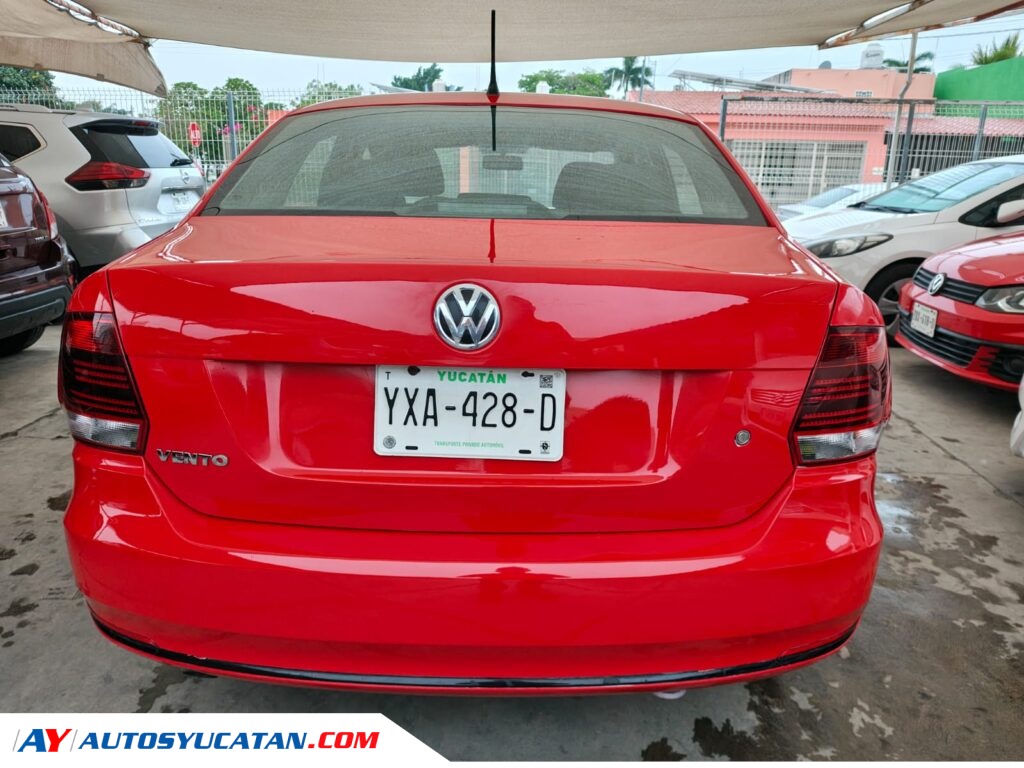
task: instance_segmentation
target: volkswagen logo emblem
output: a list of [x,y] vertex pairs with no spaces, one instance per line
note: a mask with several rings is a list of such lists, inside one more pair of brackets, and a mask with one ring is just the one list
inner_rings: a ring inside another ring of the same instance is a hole
[[936,273],[928,285],[927,292],[931,295],[937,295],[945,283],[946,277],[944,273]]
[[500,323],[500,309],[493,295],[480,286],[466,283],[456,285],[444,291],[434,305],[434,326],[440,337],[453,348],[466,351],[479,349],[493,341],[499,329]]

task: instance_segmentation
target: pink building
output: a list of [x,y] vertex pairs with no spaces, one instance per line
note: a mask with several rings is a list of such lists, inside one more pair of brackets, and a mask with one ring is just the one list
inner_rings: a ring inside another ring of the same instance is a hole
[[[766,82],[819,89],[836,96],[851,98],[898,98],[906,80],[906,73],[888,69],[792,69],[766,79]],[[930,73],[914,74],[906,99],[931,99],[934,93],[935,75]]]
[[[855,183],[877,183],[885,180],[889,144],[896,104],[866,100],[841,100],[826,94],[775,95],[714,91],[645,91],[643,101],[692,114],[718,135],[723,97],[728,100],[725,135],[727,145],[772,205],[800,201],[833,187]],[[970,160],[978,127],[977,117],[959,117],[936,114],[936,104],[917,104],[912,125],[908,175],[917,176]],[[1024,120],[990,117],[985,126],[981,157],[1024,151]],[[886,74],[877,70],[855,70],[851,73]],[[638,100],[639,92],[630,92],[629,99]],[[906,130],[906,108],[901,133]],[[810,70],[829,73],[837,70]]]

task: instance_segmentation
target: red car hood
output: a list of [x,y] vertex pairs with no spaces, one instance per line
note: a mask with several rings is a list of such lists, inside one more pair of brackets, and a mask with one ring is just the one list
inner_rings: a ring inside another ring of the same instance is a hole
[[939,254],[924,262],[924,268],[933,271],[941,271],[950,277],[957,278],[976,285],[993,286],[1024,283],[1024,235],[1016,233],[997,236],[982,240]]

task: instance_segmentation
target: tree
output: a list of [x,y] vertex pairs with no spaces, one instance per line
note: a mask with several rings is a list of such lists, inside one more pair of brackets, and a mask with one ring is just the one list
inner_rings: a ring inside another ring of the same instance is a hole
[[[176,82],[158,106],[157,114],[165,134],[180,147],[186,148],[205,162],[225,162],[230,159],[228,155],[231,135],[235,134],[236,146],[241,151],[267,126],[266,111],[259,89],[248,80],[232,77],[222,85],[208,91],[192,81]],[[203,142],[199,148],[190,148],[189,127],[193,122],[199,126]],[[229,120],[228,111],[229,93],[234,111],[234,124]]]
[[[430,91],[434,82],[440,79],[443,71],[435,62],[426,67],[420,66],[412,76],[393,76],[391,85],[398,88],[420,91]],[[446,85],[445,91],[461,91],[462,87]]]
[[523,75],[518,82],[519,91],[535,93],[540,82],[546,82],[551,88],[552,92],[556,92],[555,90],[556,84],[560,83],[563,77],[563,73],[560,70],[548,69],[525,75]]
[[391,85],[395,87],[421,91],[429,91],[434,81],[440,79],[443,71],[435,62],[426,67],[420,66],[412,76],[393,76]]
[[579,73],[548,69],[522,76],[518,84],[520,91],[529,92],[536,92],[538,84],[543,81],[549,84],[551,93],[606,97],[608,84],[604,74],[588,70]]
[[[915,57],[915,61],[914,74],[929,73],[933,71],[931,65],[923,64],[918,65],[921,62],[934,60],[934,52],[923,52]],[[885,68],[894,69],[900,72],[906,73],[908,68],[909,60],[889,59],[884,59],[883,64]]]
[[1023,54],[1020,47],[1019,32],[1008,35],[998,46],[994,40],[990,48],[978,45],[972,54],[972,62],[976,65],[984,65],[1018,57]]
[[17,92],[15,93],[5,93],[1,100],[30,104],[37,104],[56,109],[69,109],[73,104],[60,98],[54,83],[54,75],[47,70],[37,70],[8,66],[0,66],[0,92]]
[[604,74],[590,70],[586,70],[580,73],[572,72],[566,73],[560,85],[559,93],[563,93],[586,96],[594,96],[607,97],[608,82]]
[[99,101],[95,99],[91,99],[79,102],[74,104],[74,109],[81,111],[86,111],[99,112],[120,115],[130,115],[131,111],[126,109],[118,108],[112,105],[104,105]]
[[[192,81],[184,81],[173,84],[165,98],[158,104],[157,117],[160,121],[162,130],[174,143],[183,148],[190,147],[188,131],[190,125],[193,121],[200,125],[203,135],[208,138],[212,138],[216,127],[226,118],[220,109],[214,109],[208,91]],[[218,142],[208,142],[208,151],[200,154],[207,160],[223,160],[223,152]]]
[[[266,124],[261,94],[254,84],[243,78],[232,77],[227,79],[224,85],[214,88],[210,93],[210,111],[215,120],[212,126],[214,134],[221,136],[222,153],[230,147],[232,133],[235,137],[235,145],[238,150],[243,149],[262,131]],[[228,109],[228,96],[230,92],[235,121],[232,125]]]
[[202,109],[209,97],[209,92],[194,82],[184,81],[173,84],[161,106],[172,105],[186,112],[195,113]]
[[292,106],[296,108],[331,100],[361,95],[362,91],[361,85],[353,84],[343,86],[335,82],[324,82],[314,79],[308,83],[302,95],[292,102]]
[[639,61],[639,57],[625,57],[621,67],[612,67],[606,70],[604,74],[607,79],[609,89],[620,85],[623,91],[623,98],[625,99],[629,90],[634,90],[644,87],[654,87],[651,79],[653,72],[651,68],[642,65]]

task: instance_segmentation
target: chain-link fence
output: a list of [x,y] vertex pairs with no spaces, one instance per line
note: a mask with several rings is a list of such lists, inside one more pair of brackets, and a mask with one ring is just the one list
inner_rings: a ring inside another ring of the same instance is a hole
[[[1024,102],[948,102],[929,100],[856,99],[810,96],[774,96],[677,91],[648,91],[643,100],[694,114],[719,133],[772,205],[797,202],[843,185],[897,183],[971,160],[1024,153]],[[267,91],[214,89],[208,92],[176,89],[173,97],[159,98],[126,89],[0,90],[0,103],[31,103],[62,110],[85,110],[158,119],[165,134],[198,161],[211,180],[262,131],[290,110],[313,103],[358,95],[358,90],[325,88]]]
[[839,186],[854,184],[895,184],[969,161],[1024,153],[1024,102],[948,102],[927,100],[852,99],[820,97],[778,97],[741,95],[720,100],[718,114],[698,115],[717,131],[772,205],[798,202]]
[[0,90],[0,104],[35,104],[57,110],[91,111],[159,120],[163,132],[199,163],[208,179],[212,180],[263,130],[291,110],[311,104],[359,95],[359,90],[308,87],[300,90],[259,91],[253,90],[231,91],[217,88],[210,92],[185,90],[168,98],[161,98],[126,89]]

